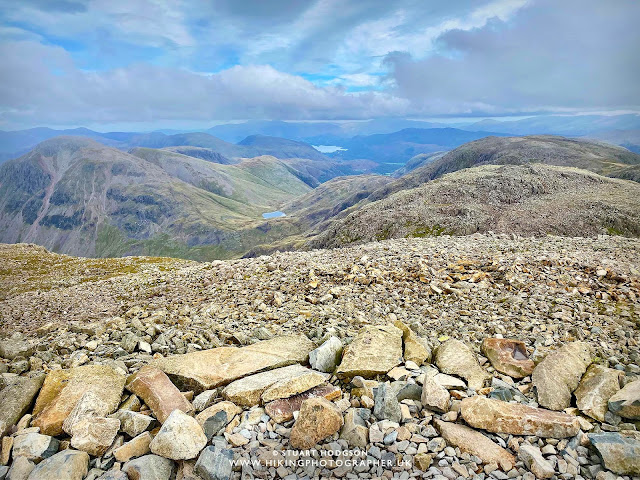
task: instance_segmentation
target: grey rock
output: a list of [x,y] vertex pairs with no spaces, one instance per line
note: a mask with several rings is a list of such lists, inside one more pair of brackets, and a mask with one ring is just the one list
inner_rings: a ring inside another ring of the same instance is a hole
[[231,478],[232,470],[233,451],[229,449],[213,446],[209,446],[202,451],[195,465],[195,472],[204,480],[228,480]]
[[16,359],[18,357],[27,358],[32,355],[35,349],[35,346],[25,339],[17,338],[10,338],[0,341],[0,357],[10,360]]
[[360,448],[365,448],[369,442],[369,430],[366,423],[370,418],[370,412],[368,409],[360,408],[351,408],[345,413],[344,424],[341,430],[340,438],[345,440],[351,448],[359,447]]
[[20,457],[15,458],[7,474],[6,479],[9,480],[27,480],[29,476],[35,467],[35,464],[29,460],[25,457],[20,456]]
[[59,451],[59,441],[53,437],[36,433],[29,433],[24,435],[17,435],[14,439],[12,454],[14,458],[22,456],[36,463],[40,463],[44,459],[50,457]]
[[192,404],[196,412],[201,412],[214,403],[216,398],[218,394],[218,389],[213,389],[211,390],[207,390],[201,393],[194,398]]
[[212,416],[206,419],[202,426],[207,440],[211,440],[211,438],[217,434],[221,429],[227,425],[229,421],[227,413],[225,410],[221,410]]
[[596,434],[589,434],[588,437],[604,464],[605,468],[619,474],[626,475],[640,475],[640,441],[635,439],[625,437],[617,433],[600,433]]
[[521,445],[518,451],[518,457],[537,478],[547,479],[553,477],[555,473],[552,464],[544,458],[539,448],[534,446],[524,444],[526,445]]
[[5,436],[11,427],[17,423],[27,412],[32,404],[44,381],[45,375],[39,375],[32,378],[26,377],[15,377],[7,380],[4,388],[0,390],[0,405],[3,405],[0,409],[0,437]]
[[67,449],[60,452],[42,461],[29,475],[28,480],[58,480],[62,479],[69,480],[82,480],[88,473],[89,455],[85,452]]
[[390,385],[386,383],[381,383],[376,390],[374,401],[375,403],[373,412],[375,417],[380,420],[387,419],[399,423],[402,417],[400,406],[396,396],[396,392],[392,389]]
[[170,480],[174,471],[175,465],[172,460],[156,455],[145,455],[129,461],[125,463],[122,469],[128,476],[131,480]]
[[342,342],[337,337],[332,336],[319,347],[309,353],[309,364],[316,370],[331,373],[335,370],[341,359],[343,348]]

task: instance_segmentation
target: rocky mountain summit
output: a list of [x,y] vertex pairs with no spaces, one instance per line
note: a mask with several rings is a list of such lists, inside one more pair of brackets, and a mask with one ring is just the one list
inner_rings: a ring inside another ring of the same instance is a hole
[[12,479],[100,479],[345,478],[528,479],[540,478],[629,479],[640,476],[640,363],[638,301],[640,294],[640,240],[620,237],[574,238],[477,235],[393,240],[336,250],[282,253],[250,259],[203,263],[140,257],[114,260],[82,259],[53,254],[32,245],[6,245],[0,248],[3,299],[0,304],[2,389],[0,474]]

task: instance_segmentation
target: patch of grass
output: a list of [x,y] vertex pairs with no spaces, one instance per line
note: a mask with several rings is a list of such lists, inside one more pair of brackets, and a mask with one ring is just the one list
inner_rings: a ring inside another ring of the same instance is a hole
[[410,223],[406,225],[409,227],[415,225],[412,231],[406,235],[406,238],[418,238],[437,237],[443,235],[451,235],[454,233],[437,224],[429,226],[425,225],[416,225]]

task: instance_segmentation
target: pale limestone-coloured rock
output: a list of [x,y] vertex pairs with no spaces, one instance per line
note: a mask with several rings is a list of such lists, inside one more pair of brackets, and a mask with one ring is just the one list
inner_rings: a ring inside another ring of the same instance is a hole
[[265,405],[265,412],[277,423],[282,423],[290,420],[294,418],[294,412],[299,411],[303,401],[309,398],[316,397],[323,397],[329,400],[335,400],[341,397],[342,391],[336,386],[329,384],[323,384],[297,395],[288,398],[278,399],[271,402]]
[[15,458],[7,474],[7,480],[26,480],[35,467],[34,463],[23,456],[18,456],[20,457]]
[[409,361],[413,362],[419,366],[431,360],[431,351],[425,339],[421,338],[412,331],[409,327],[399,320],[394,321],[394,326],[402,330],[403,334],[404,358],[405,362]]
[[343,424],[343,418],[339,409],[331,402],[321,397],[315,397],[303,401],[298,418],[295,423],[291,431],[290,441],[293,448],[304,449],[309,449],[327,437],[339,431]]
[[28,377],[17,377],[9,379],[0,391],[0,405],[3,405],[0,409],[0,437],[6,435],[11,427],[17,423],[27,412],[32,404],[35,397],[38,393],[45,379],[45,375],[38,375],[32,378]]
[[530,375],[533,371],[535,366],[534,362],[530,359],[524,342],[517,340],[494,338],[485,338],[481,346],[481,351],[489,360],[496,371],[510,376],[514,378],[523,378]]
[[34,432],[15,436],[13,444],[12,454],[14,458],[23,456],[32,461],[36,464],[58,452],[60,442],[56,438]]
[[524,444],[526,445],[521,445],[518,451],[518,457],[525,465],[537,478],[546,479],[553,477],[555,473],[554,469],[551,463],[544,458],[539,448],[535,446]]
[[240,348],[230,347],[223,347],[180,355],[175,355],[157,360],[152,363],[164,372],[181,388],[195,391],[196,393],[229,383],[240,378],[256,373],[297,363],[303,363],[308,360],[309,352],[315,348],[314,344],[304,335],[291,335],[277,337]]
[[9,338],[4,340],[0,340],[0,357],[10,360],[12,360],[18,357],[22,357],[27,358],[32,355],[35,350],[35,344],[23,338]]
[[111,413],[118,407],[126,379],[125,375],[108,366],[98,365],[88,365],[65,370],[53,370],[48,373],[36,401],[33,411],[34,419],[31,426],[40,427],[41,433],[54,436],[59,435],[63,432],[62,426],[64,421],[71,412],[80,398],[88,391],[92,391],[108,406],[107,413]]
[[150,444],[150,448],[153,453],[160,456],[174,460],[187,460],[197,457],[200,452],[207,444],[207,439],[202,428],[194,418],[189,416],[180,410],[174,410],[165,421],[160,430],[156,435]]
[[440,385],[447,389],[459,389],[466,390],[467,386],[465,382],[459,378],[449,375],[441,373],[438,373],[433,376],[433,380]]
[[309,353],[309,362],[313,369],[323,372],[332,373],[340,362],[342,354],[343,348],[342,342],[337,337],[332,336],[319,347]]
[[470,388],[478,390],[484,387],[484,385],[491,377],[479,364],[477,358],[473,352],[467,345],[460,341],[453,339],[448,339],[436,349],[435,360],[436,364],[443,373],[460,376],[466,380]]
[[576,403],[581,412],[601,422],[605,422],[605,415],[608,410],[608,403],[610,398],[620,390],[620,382],[624,374],[618,370],[604,367],[596,364],[591,364],[582,378],[578,387],[574,393],[576,398]]
[[358,408],[351,408],[347,410],[344,419],[344,424],[341,430],[340,438],[346,441],[350,448],[366,448],[369,441],[369,430],[366,423],[370,416],[370,412],[368,409]]
[[170,480],[173,474],[175,467],[174,461],[157,455],[149,454],[134,459],[129,461],[123,465],[122,469],[128,476],[130,480]]
[[150,366],[144,366],[138,372],[131,376],[126,386],[127,389],[141,398],[151,409],[160,423],[163,423],[170,414],[175,410],[180,410],[184,412],[189,412],[194,409],[191,405],[167,376],[167,375],[157,368]]
[[221,401],[209,407],[200,413],[195,416],[196,420],[202,427],[208,419],[214,416],[219,412],[222,411],[226,412],[227,417],[227,421],[230,422],[234,417],[242,412],[242,408],[232,402],[228,401]]
[[640,440],[625,437],[618,433],[608,432],[596,434],[588,434],[589,439],[603,461],[605,468],[621,475],[640,475]]
[[[310,389],[325,381],[324,376],[298,364],[287,366],[256,374],[237,380],[226,386],[222,392],[224,398],[237,404],[248,407],[260,404],[264,395],[268,394],[265,401],[294,395]],[[275,388],[269,392],[271,387]]]
[[89,455],[85,452],[70,449],[66,449],[50,457],[43,461],[32,470],[27,480],[80,480],[84,479],[88,471]]
[[448,412],[450,405],[450,395],[447,389],[435,381],[434,376],[427,374],[423,383],[421,398],[422,405],[428,409],[440,412]]
[[200,412],[212,405],[215,401],[215,400],[219,392],[216,388],[212,390],[207,390],[197,395],[194,399],[192,403],[194,408],[196,412]]
[[546,356],[535,368],[532,375],[533,385],[536,389],[539,405],[554,410],[562,410],[570,406],[572,393],[578,386],[580,380],[591,362],[590,346],[583,342],[575,341],[567,344]]
[[113,442],[120,428],[120,421],[116,418],[92,417],[84,417],[76,423],[73,428],[73,434],[71,442],[72,447],[86,452],[93,456],[102,456],[109,448]]
[[515,435],[534,435],[547,438],[565,438],[575,436],[580,429],[577,417],[563,413],[532,407],[526,405],[495,400],[480,396],[475,396],[462,399],[460,412],[466,423],[473,427],[496,433],[509,433]]
[[509,471],[515,464],[515,458],[506,450],[481,433],[463,425],[435,420],[434,423],[441,435],[449,445],[459,447],[461,451],[478,456],[485,463],[495,463],[501,466],[504,471]]
[[103,417],[109,413],[110,407],[106,402],[102,400],[98,394],[90,390],[90,391],[85,392],[75,405],[68,416],[64,421],[62,427],[64,432],[73,437],[73,429],[76,423],[78,423],[83,417]]
[[609,399],[608,406],[611,411],[622,417],[634,420],[640,420],[640,380],[636,380],[627,384],[618,392]]
[[154,418],[140,413],[126,410],[119,410],[111,416],[120,420],[120,430],[132,437],[135,437],[145,431],[148,430],[155,421]]
[[349,345],[344,350],[342,360],[335,374],[340,378],[351,378],[355,376],[372,377],[379,374],[385,374],[393,368],[401,363],[402,357],[402,331],[391,325],[384,326],[368,326],[363,328]]
[[139,457],[150,453],[150,448],[149,446],[153,438],[150,432],[144,432],[114,450],[114,456],[118,462],[126,462],[133,458]]

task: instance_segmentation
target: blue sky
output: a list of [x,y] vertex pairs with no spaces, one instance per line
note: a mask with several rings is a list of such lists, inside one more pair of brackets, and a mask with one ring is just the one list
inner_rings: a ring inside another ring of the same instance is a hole
[[640,110],[639,76],[640,4],[637,0],[394,0],[250,0],[0,0],[0,58],[4,59],[0,82],[0,130],[42,125],[108,127],[177,128],[251,119],[317,120],[354,120],[392,116],[417,118],[488,117]]

